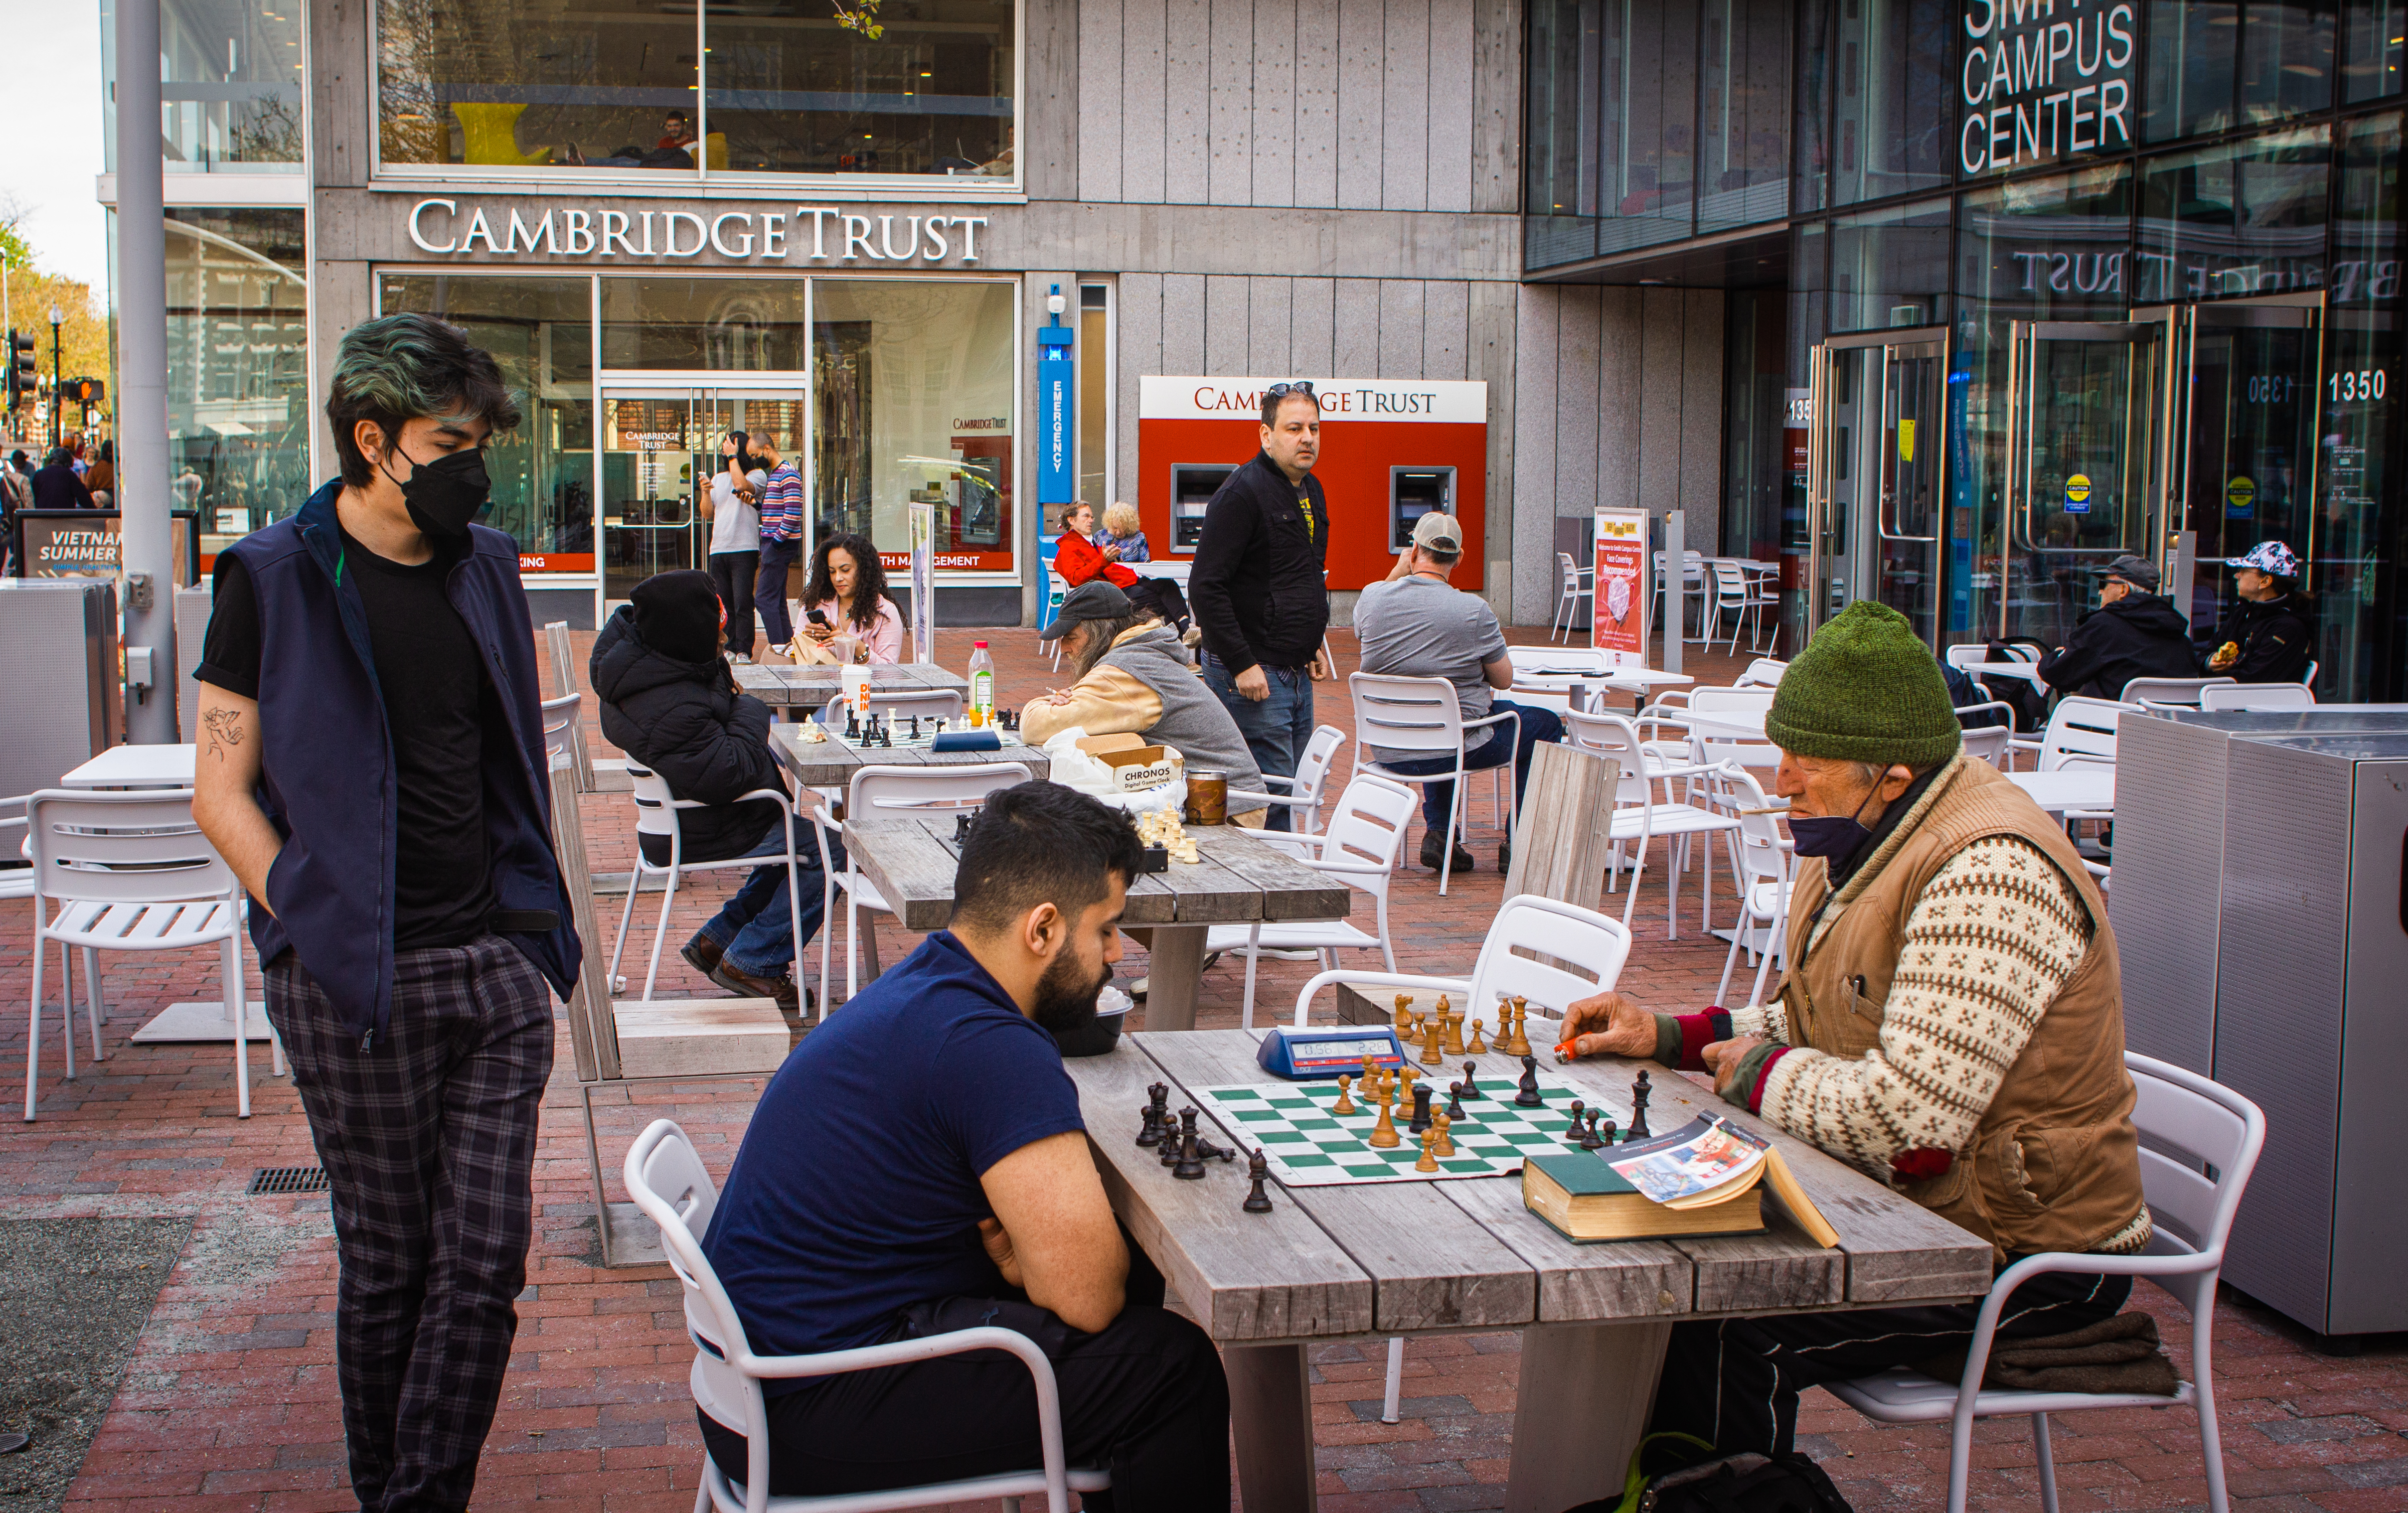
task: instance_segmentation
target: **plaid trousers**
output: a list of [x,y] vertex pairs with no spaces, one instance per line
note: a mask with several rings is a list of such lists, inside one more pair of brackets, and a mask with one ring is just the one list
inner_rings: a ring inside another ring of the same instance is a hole
[[292,950],[265,969],[267,1014],[283,1041],[329,1185],[339,1255],[337,1365],[352,1485],[366,1513],[466,1509],[511,1349],[532,1229],[531,1177],[539,1106],[553,1058],[553,1027],[547,983],[516,946],[491,933],[466,946],[397,952],[390,1026],[366,1053]]

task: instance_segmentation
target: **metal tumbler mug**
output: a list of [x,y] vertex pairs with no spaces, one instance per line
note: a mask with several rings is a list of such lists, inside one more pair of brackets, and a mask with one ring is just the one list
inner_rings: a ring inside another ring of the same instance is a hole
[[1186,776],[1187,788],[1184,813],[1187,822],[1202,825],[1218,825],[1226,823],[1227,783],[1225,772],[1211,770],[1190,769]]

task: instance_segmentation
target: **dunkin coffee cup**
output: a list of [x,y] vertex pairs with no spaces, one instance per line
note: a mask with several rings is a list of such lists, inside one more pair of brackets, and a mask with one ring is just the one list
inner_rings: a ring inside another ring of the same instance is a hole
[[1222,825],[1227,821],[1226,805],[1227,790],[1226,773],[1213,770],[1190,769],[1186,775],[1186,797],[1183,815],[1188,822],[1203,825]]

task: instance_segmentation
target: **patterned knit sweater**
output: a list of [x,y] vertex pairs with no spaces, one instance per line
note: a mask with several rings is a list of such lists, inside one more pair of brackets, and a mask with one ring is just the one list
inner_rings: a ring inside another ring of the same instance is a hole
[[1899,962],[1885,1004],[1878,1047],[1856,1059],[1786,1045],[1787,1020],[1779,1003],[1700,1015],[1657,1016],[1658,1059],[1703,1069],[1696,1051],[1710,1040],[1752,1035],[1766,1039],[1739,1067],[1723,1094],[1783,1129],[1876,1176],[1915,1179],[1939,1176],[1965,1149],[2006,1075],[2086,952],[2093,927],[2077,892],[2043,852],[2018,837],[1997,835],[1970,845],[1940,867],[1908,918]]

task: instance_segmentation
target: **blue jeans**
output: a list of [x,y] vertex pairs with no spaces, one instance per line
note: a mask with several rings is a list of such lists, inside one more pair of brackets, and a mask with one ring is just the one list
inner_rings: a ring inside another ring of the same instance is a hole
[[[782,975],[795,958],[795,935],[787,904],[788,874],[783,861],[754,869],[740,888],[697,935],[722,949],[724,963],[749,976],[773,979]],[[814,846],[807,841],[798,849],[796,878],[805,893],[798,902],[802,940],[809,941],[821,926],[824,901],[822,873]],[[779,827],[775,827],[744,856],[777,856],[784,849]],[[807,821],[797,821],[798,833]]]
[[[1221,660],[1208,652],[1203,657],[1203,680],[1229,711],[1259,770],[1266,777],[1292,778],[1314,730],[1314,697],[1309,670],[1261,667],[1269,687],[1267,699],[1253,701],[1237,691],[1235,677]],[[1283,831],[1290,829],[1288,806],[1273,805],[1265,828]],[[1266,792],[1283,792],[1277,785],[1268,785]]]
[[778,541],[763,537],[752,587],[754,603],[770,647],[791,642],[794,633],[787,607],[786,592],[789,568],[795,564],[801,548],[800,540]]
[[[1512,712],[1520,716],[1520,741],[1509,744],[1504,733],[1511,727],[1493,727],[1489,738],[1464,757],[1466,772],[1489,770],[1505,763],[1510,751],[1516,763],[1514,778],[1514,810],[1518,810],[1528,778],[1531,751],[1537,744],[1561,742],[1565,730],[1557,712],[1543,707],[1526,707],[1497,698],[1490,706],[1491,716]],[[1454,784],[1451,780],[1424,785],[1424,810],[1426,824],[1432,835],[1444,835],[1454,798]],[[1380,763],[1382,766],[1398,773],[1418,776],[1453,771],[1453,759],[1435,757]]]

